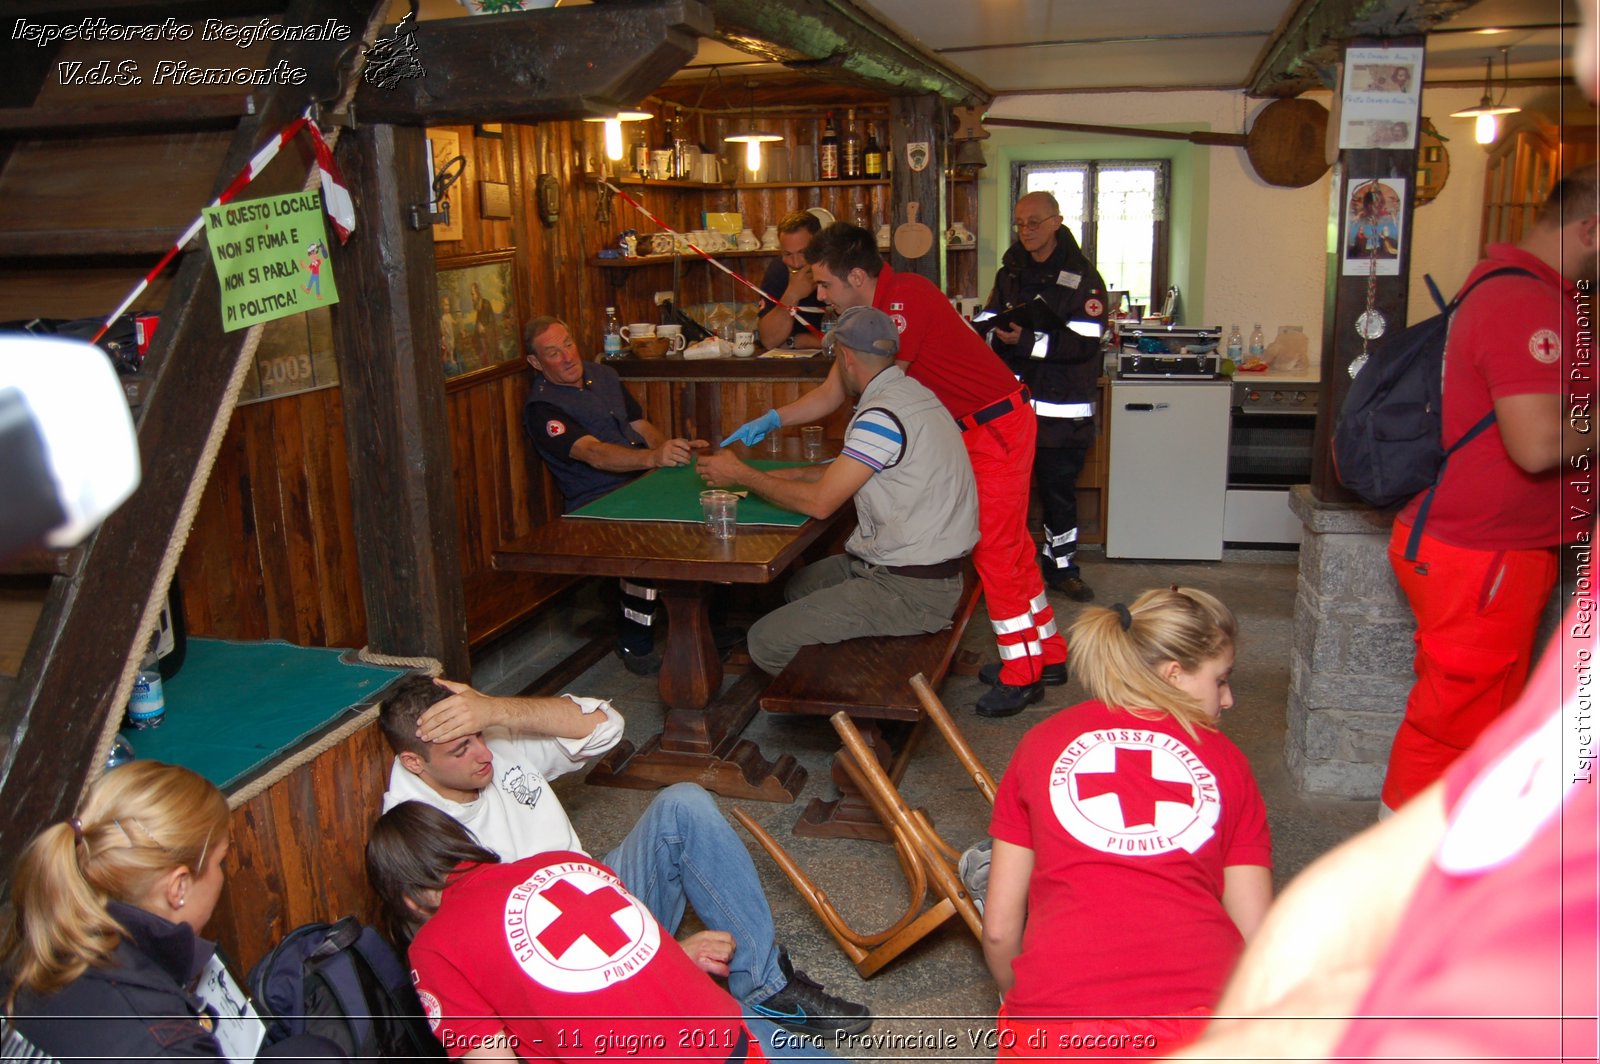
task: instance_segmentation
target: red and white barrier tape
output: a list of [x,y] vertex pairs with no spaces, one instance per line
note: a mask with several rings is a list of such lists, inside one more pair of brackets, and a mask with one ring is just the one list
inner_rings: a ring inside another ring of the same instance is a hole
[[[261,148],[208,207],[215,207],[231,201],[275,158],[283,146],[303,129],[308,129],[321,183],[325,208],[341,244],[345,242],[355,227],[355,214],[347,186],[319,129],[311,119],[309,111],[291,122]],[[203,211],[104,322],[90,342],[98,342],[115,322],[147,288],[189,241],[197,235],[203,226]]]
[[[769,295],[758,286],[718,261],[714,257],[685,238],[685,242],[689,248],[713,266],[756,294],[761,299],[772,303],[785,311],[796,321],[820,339],[824,334],[821,330],[803,318],[799,310]],[[665,232],[679,237],[683,234],[669,226],[623,190],[607,181],[602,180],[598,183],[619,196]]]

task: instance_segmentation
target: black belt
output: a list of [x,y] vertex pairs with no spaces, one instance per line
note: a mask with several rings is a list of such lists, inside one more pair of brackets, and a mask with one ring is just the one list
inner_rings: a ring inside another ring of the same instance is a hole
[[957,420],[958,425],[963,432],[994,421],[1020,407],[1027,407],[1031,398],[1028,387],[1024,386],[1008,397]]
[[955,558],[943,562],[925,565],[893,566],[887,565],[877,567],[893,575],[917,578],[934,579],[944,579],[960,574],[964,565],[964,558]]

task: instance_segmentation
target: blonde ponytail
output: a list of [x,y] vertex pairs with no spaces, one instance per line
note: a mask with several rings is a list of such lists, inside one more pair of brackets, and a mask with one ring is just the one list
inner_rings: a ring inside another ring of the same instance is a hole
[[1210,594],[1196,589],[1175,587],[1144,592],[1131,606],[1086,607],[1068,631],[1072,672],[1094,697],[1109,706],[1142,715],[1152,712],[1169,714],[1193,737],[1197,727],[1216,729],[1194,698],[1161,678],[1160,668],[1168,662],[1176,662],[1188,673],[1235,646],[1238,624],[1229,608]]
[[190,770],[153,761],[135,761],[105,774],[91,785],[77,818],[44,828],[23,850],[12,877],[12,912],[0,950],[12,982],[4,1009],[9,1015],[20,988],[45,996],[71,983],[90,966],[107,966],[125,931],[105,908],[110,900],[138,905],[168,871],[181,866],[201,875],[208,852],[226,837],[229,820],[226,801],[216,787]]

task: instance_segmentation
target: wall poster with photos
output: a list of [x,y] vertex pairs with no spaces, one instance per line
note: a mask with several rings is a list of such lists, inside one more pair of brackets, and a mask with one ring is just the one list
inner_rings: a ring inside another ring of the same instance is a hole
[[437,268],[437,311],[439,323],[439,354],[446,378],[453,378],[520,358],[520,334],[512,251],[442,261]]

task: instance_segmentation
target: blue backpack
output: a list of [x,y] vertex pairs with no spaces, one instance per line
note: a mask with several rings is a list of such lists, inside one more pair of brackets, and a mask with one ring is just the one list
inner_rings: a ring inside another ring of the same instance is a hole
[[1447,305],[1430,277],[1426,282],[1441,312],[1397,333],[1374,351],[1369,362],[1356,376],[1346,396],[1333,434],[1332,453],[1336,475],[1344,486],[1378,509],[1396,509],[1426,490],[1406,551],[1406,558],[1414,561],[1426,517],[1449,456],[1488,429],[1496,420],[1492,409],[1447,449],[1442,442],[1442,379],[1444,352],[1451,315],[1480,283],[1498,276],[1532,274],[1523,268],[1509,267],[1489,271],[1463,290]]
[[445,1059],[444,1049],[431,1033],[406,968],[387,942],[373,929],[348,916],[333,924],[313,923],[296,928],[249,972],[249,991],[267,1028],[266,1043],[271,1045],[292,1035],[317,1034],[338,1044],[349,1059]]

